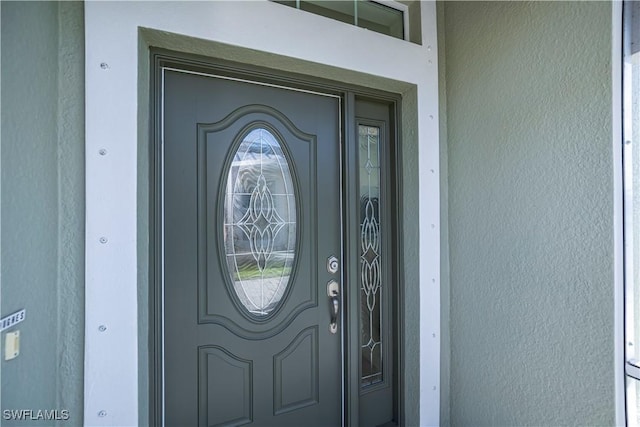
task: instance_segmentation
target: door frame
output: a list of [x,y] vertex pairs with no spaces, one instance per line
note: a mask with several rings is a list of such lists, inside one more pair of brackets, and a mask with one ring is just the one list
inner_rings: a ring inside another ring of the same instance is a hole
[[[149,425],[160,425],[163,418],[163,284],[162,189],[163,177],[161,148],[162,140],[162,69],[169,68],[225,79],[246,81],[254,84],[280,87],[285,89],[340,97],[340,151],[341,189],[340,200],[342,224],[342,265],[358,265],[357,252],[352,246],[358,246],[359,224],[357,201],[357,126],[362,120],[357,118],[355,112],[356,98],[389,104],[389,127],[388,156],[380,155],[389,171],[381,181],[391,212],[385,224],[391,237],[385,245],[386,254],[384,264],[391,271],[387,276],[394,285],[394,292],[388,292],[387,297],[394,295],[390,303],[392,314],[392,349],[394,362],[392,371],[393,407],[398,425],[404,425],[403,371],[404,325],[404,279],[398,266],[402,265],[402,212],[400,195],[402,191],[402,161],[400,128],[397,124],[401,116],[401,95],[333,81],[274,71],[260,67],[156,48],[150,50],[150,109],[152,113],[149,152],[150,163],[149,276]],[[343,308],[342,347],[341,361],[342,393],[341,401],[343,426],[359,426],[360,373],[359,287],[344,285],[358,282],[357,268],[345,268],[342,274]]]
[[403,195],[402,202],[405,295],[404,299],[406,335],[403,363],[405,422],[409,425],[439,425],[441,411],[445,419],[448,397],[447,333],[448,282],[446,194],[446,143],[438,130],[447,126],[439,117],[439,69],[438,20],[442,20],[442,9],[433,2],[419,2],[420,25],[411,26],[421,34],[420,43],[407,42],[265,0],[247,2],[231,1],[196,2],[88,2],[84,4],[85,58],[85,156],[86,184],[85,247],[84,422],[88,425],[148,425],[149,387],[149,215],[149,133],[153,113],[150,109],[150,47],[159,47],[349,83],[402,94]]

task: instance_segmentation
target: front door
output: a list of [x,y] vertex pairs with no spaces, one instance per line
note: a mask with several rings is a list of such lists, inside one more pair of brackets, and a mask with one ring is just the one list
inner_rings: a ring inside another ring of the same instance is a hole
[[208,426],[253,424],[263,426],[339,426],[342,422],[342,299],[340,258],[341,252],[340,98],[164,68],[162,88],[162,173],[163,345],[164,421],[167,426]]

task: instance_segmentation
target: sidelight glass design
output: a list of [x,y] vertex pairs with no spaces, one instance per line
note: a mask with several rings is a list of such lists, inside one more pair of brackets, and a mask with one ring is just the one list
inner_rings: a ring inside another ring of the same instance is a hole
[[224,244],[227,262],[235,293],[244,307],[252,314],[260,317],[267,316],[275,310],[283,297],[289,283],[296,250],[296,198],[289,163],[276,136],[266,128],[260,127],[248,132],[234,155],[227,179],[224,203]]
[[380,127],[359,125],[360,215],[360,239],[361,247],[360,252],[361,322],[361,386],[365,387],[382,381],[383,372],[382,359],[382,318],[381,301],[382,293],[380,247],[380,164],[379,159]]

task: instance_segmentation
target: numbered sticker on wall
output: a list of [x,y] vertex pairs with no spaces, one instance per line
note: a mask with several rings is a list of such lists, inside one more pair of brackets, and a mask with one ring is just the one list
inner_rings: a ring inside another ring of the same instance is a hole
[[26,319],[26,311],[27,310],[23,309],[10,315],[0,319],[0,332],[5,330],[16,325]]

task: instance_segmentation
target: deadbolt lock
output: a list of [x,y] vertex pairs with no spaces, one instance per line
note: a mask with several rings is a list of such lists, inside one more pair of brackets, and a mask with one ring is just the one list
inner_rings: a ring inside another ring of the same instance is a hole
[[329,273],[334,274],[338,272],[339,268],[339,263],[338,259],[334,256],[330,256],[327,260],[327,270]]

